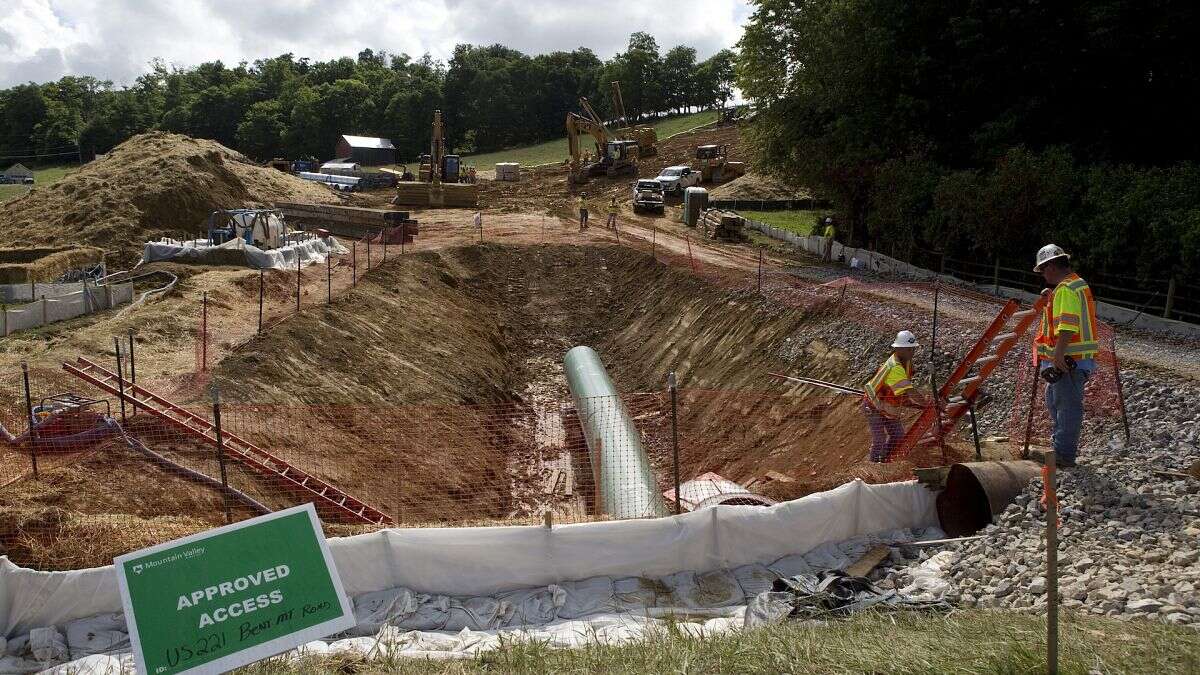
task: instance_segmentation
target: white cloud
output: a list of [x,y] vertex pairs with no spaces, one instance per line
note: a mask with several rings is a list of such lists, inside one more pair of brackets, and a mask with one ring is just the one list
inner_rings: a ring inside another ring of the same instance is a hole
[[556,0],[188,0],[6,0],[0,7],[0,88],[27,81],[46,81],[66,74],[89,75],[123,84],[131,83],[155,57],[182,67],[219,59],[229,65],[290,52],[315,59],[353,56],[365,47],[418,57],[426,51],[438,59],[448,59],[457,43],[503,44],[530,54],[587,46],[604,59],[623,49],[631,32],[644,31],[654,35],[663,51],[679,43],[694,46],[702,58],[737,41],[749,10],[743,0],[608,0],[604,2],[573,4]]

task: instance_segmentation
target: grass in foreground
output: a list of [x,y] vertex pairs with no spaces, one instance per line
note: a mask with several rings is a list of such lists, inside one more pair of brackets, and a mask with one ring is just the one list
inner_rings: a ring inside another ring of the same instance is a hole
[[802,235],[819,234],[817,227],[820,218],[826,215],[827,211],[817,210],[749,211],[741,209],[738,213],[744,217],[766,223],[772,226]]
[[[329,672],[444,673],[641,673],[645,672],[816,673],[846,672],[909,673],[1045,673],[1045,618],[1002,612],[964,611],[947,616],[910,613],[883,614],[867,613],[825,625],[786,624],[699,640],[674,630],[642,642],[613,647],[593,646],[572,650],[555,650],[540,645],[518,644],[465,661],[434,662],[398,658],[368,662],[344,656],[308,659],[292,665],[278,660],[259,663],[240,672],[256,675]],[[1067,614],[1060,623],[1060,668],[1063,673],[1107,672],[1200,673],[1200,632],[1146,622],[1125,622]]]
[[[464,162],[475,167],[479,170],[491,170],[496,162],[517,162],[525,166],[562,162],[568,155],[567,139],[563,138],[531,146],[482,154],[464,156]],[[716,121],[716,111],[705,111],[699,113],[675,116],[653,124],[660,139],[689,129]],[[591,148],[590,142],[586,142],[585,147]]]
[[0,203],[26,194],[31,187],[47,185],[54,183],[76,169],[76,164],[34,169],[35,186],[5,184],[0,186]]

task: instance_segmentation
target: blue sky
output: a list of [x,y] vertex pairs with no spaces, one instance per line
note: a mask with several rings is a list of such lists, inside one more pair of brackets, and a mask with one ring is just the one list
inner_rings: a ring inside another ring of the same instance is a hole
[[53,80],[65,74],[90,75],[125,85],[147,70],[150,59],[158,57],[173,65],[186,66],[219,59],[229,65],[288,52],[317,59],[353,55],[365,47],[418,57],[426,52],[445,61],[457,43],[504,44],[531,54],[587,46],[604,59],[623,48],[630,33],[639,30],[654,34],[663,50],[680,43],[694,46],[702,58],[737,41],[751,8],[741,0],[606,0],[576,3],[559,0],[8,0],[0,5],[0,88],[23,82]]

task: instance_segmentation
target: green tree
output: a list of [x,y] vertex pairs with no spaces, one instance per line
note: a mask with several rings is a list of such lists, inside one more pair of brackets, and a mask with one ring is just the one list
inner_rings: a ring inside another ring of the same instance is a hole
[[662,67],[662,79],[664,91],[664,106],[679,112],[692,105],[698,84],[697,74],[696,49],[685,45],[679,45],[669,50],[663,58]]
[[237,147],[243,152],[262,161],[268,160],[279,155],[283,145],[285,126],[281,103],[276,100],[267,100],[252,104],[237,126],[236,133]]

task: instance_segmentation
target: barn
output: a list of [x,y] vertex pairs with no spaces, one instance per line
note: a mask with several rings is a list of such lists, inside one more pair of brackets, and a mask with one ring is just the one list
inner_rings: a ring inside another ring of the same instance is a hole
[[375,166],[395,164],[395,147],[389,139],[354,136],[350,135],[341,135],[334,152],[334,157],[341,160],[362,165]]
[[32,183],[34,179],[34,173],[22,164],[18,163],[13,165],[8,169],[0,173],[0,177],[3,177],[3,182],[10,183]]

